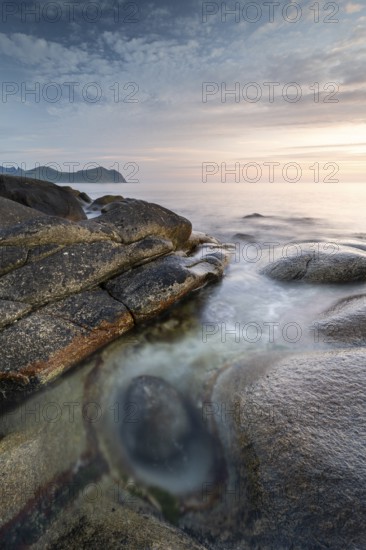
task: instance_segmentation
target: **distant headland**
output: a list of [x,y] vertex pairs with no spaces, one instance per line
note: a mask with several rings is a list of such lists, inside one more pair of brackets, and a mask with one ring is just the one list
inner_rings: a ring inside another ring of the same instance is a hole
[[126,183],[125,179],[120,172],[113,169],[107,169],[101,166],[96,166],[92,168],[80,170],[73,172],[72,171],[66,172],[56,170],[48,166],[41,166],[28,170],[24,170],[15,166],[9,167],[0,166],[0,174],[4,174],[9,175],[27,178],[49,181],[56,184],[63,183],[90,183]]

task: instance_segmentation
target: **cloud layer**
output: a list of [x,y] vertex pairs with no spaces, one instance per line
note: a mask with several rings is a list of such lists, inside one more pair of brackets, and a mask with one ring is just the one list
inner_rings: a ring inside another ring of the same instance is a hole
[[[36,162],[96,161],[105,164],[135,162],[140,165],[141,181],[199,182],[202,162],[232,162],[257,159],[308,162],[320,161],[345,163],[344,179],[361,180],[364,167],[361,159],[365,149],[365,34],[366,10],[359,2],[321,2],[316,12],[313,2],[289,3],[247,2],[226,4],[193,0],[177,6],[168,1],[104,3],[77,3],[71,15],[66,2],[53,2],[53,13],[46,2],[37,2],[39,12],[22,12],[22,3],[3,3],[0,40],[2,95],[2,162],[26,162],[30,168]],[[353,159],[359,168],[350,170]]]

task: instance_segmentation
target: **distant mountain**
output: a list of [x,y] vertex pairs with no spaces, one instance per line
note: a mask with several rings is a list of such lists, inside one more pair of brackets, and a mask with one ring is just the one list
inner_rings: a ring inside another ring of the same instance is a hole
[[66,183],[70,184],[75,183],[126,183],[125,179],[120,172],[113,170],[109,170],[101,166],[86,170],[80,170],[72,173],[66,172],[60,172],[49,167],[45,166],[38,167],[30,170],[25,171],[21,169],[13,167],[7,168],[0,165],[0,174],[6,174],[14,176],[18,176],[31,178],[40,180],[49,181],[56,184],[61,183]]

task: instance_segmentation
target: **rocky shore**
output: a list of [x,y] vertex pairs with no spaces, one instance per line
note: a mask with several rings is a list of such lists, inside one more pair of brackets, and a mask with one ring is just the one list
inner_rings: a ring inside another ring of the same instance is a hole
[[108,202],[107,211],[91,220],[87,219],[76,192],[45,182],[33,180],[19,180],[10,176],[0,176],[0,388],[2,399],[10,399],[20,392],[27,393],[55,378],[96,350],[137,325],[159,314],[190,293],[222,277],[227,260],[224,249],[215,239],[192,232],[191,223],[186,219],[158,205],[136,200],[109,197],[107,201],[97,201],[100,206]]
[[[366,254],[363,242],[328,243],[308,240],[274,248],[272,257],[251,267],[266,284],[273,281],[285,292],[289,287],[300,293],[306,286],[344,290],[342,297],[334,291],[334,303],[323,310],[317,304],[311,328],[321,344],[319,349],[280,350],[239,355],[215,371],[209,364],[201,387],[180,386],[175,375],[173,327],[184,325],[185,308],[204,296],[191,293],[222,278],[231,250],[205,234],[193,232],[189,221],[166,208],[139,200],[108,196],[93,202],[86,196],[67,188],[62,212],[52,212],[52,201],[44,200],[37,206],[37,190],[33,187],[32,209],[27,202],[28,189],[0,198],[0,341],[1,345],[0,386],[4,414],[0,418],[0,539],[4,548],[89,548],[239,550],[317,550],[322,548],[359,550],[366,547],[366,355],[365,351],[366,301]],[[149,338],[164,345],[170,354],[169,374],[164,377],[157,352],[156,364],[142,369],[138,353]],[[119,337],[133,329],[134,344]],[[256,213],[245,217],[255,224],[264,217]],[[159,315],[157,325],[144,324]],[[88,220],[85,211],[100,214]],[[18,406],[7,406],[16,397]]]

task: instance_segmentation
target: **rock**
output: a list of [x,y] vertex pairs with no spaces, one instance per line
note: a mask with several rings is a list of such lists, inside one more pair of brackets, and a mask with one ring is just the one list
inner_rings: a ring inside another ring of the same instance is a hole
[[24,247],[6,246],[0,246],[0,276],[1,276],[12,270],[25,264],[27,260],[28,256],[28,249]]
[[23,302],[38,306],[93,287],[107,280],[120,272],[128,270],[133,266],[171,252],[173,247],[169,241],[153,238],[147,238],[127,246],[109,241],[105,242],[84,243],[68,246],[59,251],[36,262],[25,265],[0,278],[0,299]]
[[[6,199],[0,199],[9,212],[0,228],[0,310],[3,314],[0,323],[0,341],[2,345],[0,355],[0,394],[8,400],[17,390],[28,392],[54,378],[133,326],[167,309],[183,296],[222,276],[227,259],[226,253],[217,241],[202,234],[191,238],[191,225],[189,221],[157,205],[130,199],[117,203],[118,208],[94,220],[83,220],[77,223],[54,216],[47,216]],[[196,255],[186,256],[189,249],[193,247]],[[160,257],[167,261],[160,264]]]
[[248,381],[251,365],[239,364],[224,371],[218,379],[211,397],[210,409],[224,446],[231,475],[230,483],[223,490],[223,499],[217,509],[196,518],[190,516],[185,523],[192,533],[208,534],[216,537],[215,548],[260,548],[264,550],[276,548],[331,548],[335,550],[346,548],[364,548],[366,544],[366,525],[364,519],[366,511],[366,403],[365,350],[341,350],[300,355],[279,359],[253,380]]
[[218,258],[213,254],[207,254],[198,259],[186,258],[173,255],[165,257],[121,275],[108,282],[105,287],[112,296],[126,305],[138,322],[144,321],[161,312],[177,301],[181,299],[189,293],[204,286],[209,282],[218,281],[222,276],[225,263],[222,258]]
[[88,205],[92,203],[93,199],[88,195],[84,192],[82,192],[69,186],[63,186],[63,189],[65,189],[76,197],[82,205]]
[[[117,484],[113,487],[107,480],[103,483],[98,484],[100,494],[91,508],[86,498],[81,495],[47,530],[44,534],[31,548],[35,550],[40,548],[44,549],[65,550],[63,549],[77,550],[87,548],[98,550],[99,548],[134,550],[150,549],[155,550],[205,550],[205,547],[195,541],[187,534],[156,516],[151,506],[141,504],[139,509],[135,510],[130,503],[131,499],[137,501],[136,497],[121,495],[122,502],[118,502],[112,495],[121,491]],[[14,543],[5,548],[15,548]]]
[[101,197],[100,197],[93,201],[91,205],[88,208],[88,210],[93,211],[97,211],[101,210],[104,206],[112,204],[123,201],[124,199],[122,196],[118,195],[105,195]]
[[155,204],[133,199],[124,199],[107,212],[98,217],[94,218],[93,222],[101,224],[111,224],[116,227],[117,231],[120,236],[123,243],[128,244],[152,235],[157,236],[171,240],[176,248],[183,247],[190,237],[192,230],[192,225],[187,219],[180,216],[165,208]]
[[197,248],[201,245],[216,245],[221,246],[221,243],[217,239],[202,232],[192,231],[190,236],[184,247],[184,251],[189,254],[195,252]]
[[28,304],[3,300],[0,300],[0,329],[8,325],[13,323],[25,315],[31,310],[31,306]]
[[362,346],[366,345],[366,295],[357,295],[340,300],[323,314],[320,319],[315,322],[312,328],[318,340],[325,343],[338,343],[343,345],[358,346]]
[[0,196],[0,210],[1,214],[0,219],[0,230],[9,227],[13,227],[20,223],[28,221],[33,219],[42,217],[46,219],[46,216],[40,212],[31,208],[22,205],[17,202],[10,200]]
[[236,239],[241,240],[248,242],[255,242],[256,240],[254,236],[249,234],[243,233],[237,233],[233,235],[233,239],[236,240]]
[[283,247],[275,247],[273,258],[268,256],[262,259],[259,267],[262,274],[281,281],[303,281],[315,283],[342,283],[362,281],[366,281],[366,252],[352,247],[341,246],[336,243],[327,243],[312,242],[308,243],[292,243]]
[[[97,290],[75,295],[38,310],[12,326],[5,328],[0,334],[0,390],[12,396],[14,392],[21,390],[27,393],[53,379],[91,353],[133,327],[134,323],[132,317],[124,306],[110,297],[105,291]],[[18,315],[25,313],[19,310]]]
[[260,218],[264,218],[265,216],[258,213],[254,213],[247,215],[243,217],[243,219]]
[[178,391],[168,382],[161,378],[148,375],[142,375],[117,385],[107,397],[107,407],[111,409],[118,407],[118,411],[124,411],[124,421],[106,423],[105,428],[101,430],[103,445],[112,468],[122,473],[127,472],[148,489],[152,487],[167,492],[174,497],[191,498],[195,495],[201,496],[202,483],[210,479],[213,483],[221,473],[221,448],[203,424],[199,411],[193,405],[188,397]]
[[26,222],[22,222],[17,225],[0,229],[0,247],[9,246],[20,246],[29,247],[57,245],[67,245],[79,243],[93,243],[99,241],[107,241],[122,242],[116,231],[111,225],[105,224],[103,226],[94,223],[90,220],[76,224],[56,217],[44,216],[45,217],[35,218]]
[[32,179],[16,176],[0,175],[0,196],[4,197],[24,205],[35,209],[47,215],[56,216],[73,221],[79,221],[87,218],[79,202],[71,192],[50,182],[46,181]]

